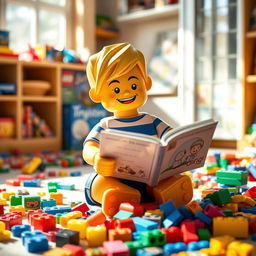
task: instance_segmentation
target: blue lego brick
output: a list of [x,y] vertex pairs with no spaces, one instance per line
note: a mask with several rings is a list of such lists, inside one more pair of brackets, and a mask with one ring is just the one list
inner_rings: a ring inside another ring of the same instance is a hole
[[74,172],[70,172],[70,176],[81,176],[81,171],[72,171]]
[[12,231],[12,235],[15,237],[21,237],[21,234],[26,231],[30,231],[31,230],[31,226],[27,224],[23,224],[25,225],[16,225],[12,226],[11,231]]
[[212,223],[212,219],[208,216],[202,212],[200,211],[198,211],[195,215],[195,217],[199,219],[203,222],[209,225]]
[[74,190],[75,188],[75,184],[70,184],[58,183],[57,187],[58,189],[69,190]]
[[46,213],[55,215],[55,214],[59,213],[70,212],[72,211],[71,207],[67,206],[54,206],[52,207],[46,207],[42,210]]
[[139,240],[140,240],[140,232],[136,231],[132,233],[132,237],[134,241]]
[[134,217],[132,218],[136,228],[136,231],[144,231],[156,229],[158,228],[158,223],[157,223],[153,221],[144,219],[140,217]]
[[198,245],[199,250],[205,248],[209,248],[210,246],[210,242],[206,240],[202,240],[197,242],[197,247]]
[[162,248],[158,247],[148,247],[146,248],[142,248],[137,250],[136,252],[136,256],[162,256],[164,252]]
[[46,251],[49,249],[48,241],[46,236],[40,231],[36,231],[32,232],[30,231],[26,231],[22,233],[22,242],[27,251],[32,253]]
[[195,219],[194,214],[190,211],[184,206],[180,206],[178,209],[179,212],[183,215],[185,219],[191,219],[191,220]]
[[164,248],[164,252],[165,254],[163,255],[170,255],[174,253],[178,253],[183,251],[187,251],[187,247],[185,243],[181,242],[178,242],[174,243],[169,243],[165,244],[163,248]]
[[169,201],[165,203],[164,203],[159,206],[160,210],[164,212],[165,216],[169,216],[172,212],[176,210],[176,208],[173,202],[174,201]]
[[232,165],[228,165],[228,166],[227,170],[230,171],[246,171],[247,170],[245,166],[240,166]]
[[86,212],[88,215],[91,215],[97,211],[99,210],[94,210],[92,209]]
[[247,213],[251,213],[255,215],[256,213],[256,207],[251,207],[245,206],[247,207],[243,207],[239,210],[242,212]]
[[42,199],[41,202],[41,209],[44,209],[46,207],[51,207],[56,206],[56,200],[52,198],[48,199]]
[[203,199],[200,203],[199,202],[200,206],[204,209],[208,204],[213,204],[213,202],[208,198]]
[[41,185],[41,180],[39,179],[35,179],[33,180],[24,180],[23,182],[23,186],[26,187],[40,187]]
[[256,178],[256,166],[254,165],[252,164],[254,163],[249,163],[251,164],[247,165],[247,169],[254,178]]
[[169,228],[169,227],[178,225],[183,219],[184,218],[178,210],[173,211],[169,216],[167,216],[163,221],[163,225],[165,228]]

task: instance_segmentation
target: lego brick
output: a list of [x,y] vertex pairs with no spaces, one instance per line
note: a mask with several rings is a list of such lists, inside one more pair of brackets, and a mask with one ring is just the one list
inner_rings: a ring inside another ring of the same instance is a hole
[[254,198],[256,198],[256,186],[254,186],[250,188],[244,193],[244,195],[253,199]]
[[164,212],[165,216],[167,216],[171,214],[172,212],[176,210],[176,208],[173,202],[174,201],[169,201],[165,203],[159,205],[160,210]]
[[106,220],[106,217],[102,211],[100,210],[101,211],[97,211],[91,214],[87,219],[87,221],[88,225],[92,226],[101,225],[99,224],[104,224]]
[[132,217],[135,215],[131,212],[120,210],[112,217],[115,219],[122,219]]
[[81,176],[82,172],[81,174],[81,171],[72,171],[74,172],[70,172],[70,176],[75,176],[73,177]]
[[22,205],[22,196],[21,195],[17,195],[17,196],[12,195],[10,198],[10,205],[13,206]]
[[31,230],[31,226],[27,224],[22,224],[24,225],[18,225],[12,226],[11,231],[13,236],[16,237],[21,237],[21,234],[25,231],[29,231]]
[[213,203],[217,205],[221,205],[226,204],[231,202],[231,197],[228,190],[226,189],[221,189],[221,190],[213,192],[213,193],[207,195],[206,198],[210,198],[210,199]]
[[213,218],[213,235],[216,236],[228,235],[239,238],[247,238],[248,236],[249,224],[248,219],[247,219],[243,217],[217,217]]
[[22,167],[21,172],[24,174],[29,174],[34,173],[41,164],[42,162],[41,158],[37,157],[32,158],[27,164],[26,164]]
[[55,216],[49,214],[43,213],[41,215],[35,216],[34,214],[33,218],[33,222],[34,230],[40,230],[44,232],[47,232],[55,229],[56,227],[56,220]]
[[182,252],[187,250],[187,247],[185,243],[181,242],[178,242],[173,244],[171,243],[164,245],[164,250],[165,254],[163,255],[174,255],[172,254]]
[[79,211],[73,211],[72,213],[72,211],[60,217],[60,225],[64,226],[62,227],[67,227],[67,225],[68,221],[72,219],[76,219],[82,217],[82,213]]
[[226,216],[222,213],[221,209],[211,204],[208,204],[204,209],[204,213],[208,216],[212,218],[215,217],[222,217]]
[[6,230],[6,224],[4,222],[0,221],[0,242],[5,242],[10,240],[11,238],[11,232],[8,230]]
[[135,215],[133,216],[137,216],[141,217],[143,215],[144,211],[144,206],[143,206],[139,204],[135,204],[127,202],[123,203],[121,203],[119,207],[119,211],[120,210],[131,212]]
[[61,248],[72,251],[72,256],[84,256],[86,255],[84,250],[80,246],[69,244],[67,244],[65,245]]
[[180,206],[178,209],[179,212],[183,215],[185,219],[189,219],[193,220],[194,218],[194,214],[188,210],[185,206]]
[[164,255],[164,250],[162,248],[156,247],[148,247],[146,248],[138,249],[136,252],[136,256],[160,256]]
[[197,234],[199,238],[199,240],[205,240],[209,241],[211,236],[211,235],[208,229],[198,229],[197,232]]
[[227,248],[227,255],[235,255],[252,256],[255,251],[255,246],[251,244],[247,243],[245,243],[238,241],[234,241],[230,243]]
[[56,223],[59,224],[60,224],[60,220],[61,216],[62,216],[68,213],[69,212],[65,212],[63,213],[59,213],[55,214],[56,219]]
[[0,215],[4,214],[4,205],[0,205]]
[[179,227],[173,226],[174,227],[166,228],[161,228],[161,230],[164,234],[165,232],[166,238],[166,243],[174,243],[183,241],[183,238],[182,233]]
[[209,242],[210,241],[206,241],[202,240],[203,241],[193,242],[192,242],[187,245],[187,251],[197,251],[204,248],[209,248],[210,245]]
[[43,254],[45,256],[73,256],[73,252],[70,250],[65,249],[61,248],[54,248],[48,251]]
[[86,231],[88,224],[87,225],[87,220],[81,219],[72,219],[67,222],[67,229],[75,230],[79,232],[79,238],[81,239],[85,239],[86,237]]
[[212,221],[212,219],[208,216],[202,212],[200,212],[200,211],[196,213],[195,216],[196,218],[200,219],[200,220],[208,225],[211,225]]
[[60,170],[59,172],[58,170],[58,176],[63,176],[61,177],[68,176],[68,171],[64,170]]
[[157,223],[158,223],[158,227],[160,228],[161,226],[162,220],[161,216],[157,215],[149,214],[151,213],[146,212],[143,217],[145,219],[153,221]]
[[26,187],[40,187],[41,185],[41,180],[39,179],[34,179],[32,180],[27,180],[23,181],[23,186]]
[[114,224],[113,222],[115,228],[119,228],[117,229],[123,228],[127,228],[131,229],[132,232],[135,231],[135,224],[133,220],[133,218],[127,218],[125,219],[121,219],[115,220]]
[[36,195],[26,195],[22,197],[22,204],[26,211],[29,210],[33,210],[40,209],[40,203],[41,199],[40,196]]
[[89,209],[89,208],[86,203],[80,203],[72,207],[71,205],[72,209],[72,211],[78,211],[82,212],[83,215],[85,215],[85,214]]
[[[122,255],[123,256],[129,256],[129,251],[128,249],[122,241],[118,240],[114,241],[107,241],[103,242],[103,248],[106,250],[107,254],[107,255],[112,256]],[[125,242],[128,243],[130,242]]]
[[233,241],[235,240],[235,238],[231,236],[227,235],[223,235],[223,236],[212,237],[210,240],[210,247],[216,250],[217,251],[222,250],[226,250],[228,245]]
[[193,201],[189,202],[186,206],[188,210],[189,210],[194,214],[195,214],[199,211],[202,211],[203,210],[199,204],[196,200],[191,200]]
[[185,220],[187,221],[183,221],[181,225],[181,231],[183,235],[183,241],[186,243],[193,242],[197,242],[198,240],[198,236],[197,236],[195,223],[193,221]]
[[52,198],[56,200],[56,205],[62,205],[63,203],[63,194],[61,193],[50,193],[50,198]]
[[43,209],[45,207],[49,207],[56,206],[56,200],[52,198],[48,199],[42,199],[41,202],[41,208]]
[[175,210],[163,220],[163,225],[165,228],[169,228],[169,227],[178,225],[183,219],[183,214],[182,216],[178,210]]
[[28,223],[31,224],[32,223],[32,219],[34,214],[39,215],[45,212],[42,211],[44,210],[29,210],[28,212],[27,210],[27,215]]
[[20,186],[20,182],[21,184],[20,180],[16,179],[6,179],[5,182],[6,185],[15,186]]
[[22,216],[23,215],[24,217],[25,213],[25,210],[23,206],[19,205],[15,206],[10,206],[9,208],[9,212],[20,212]]
[[131,229],[127,228],[123,228],[119,229],[112,229],[108,230],[108,239],[109,241],[120,240],[124,242],[128,241],[132,241],[132,233]]
[[56,235],[56,247],[61,247],[65,245],[66,244],[70,244],[79,245],[79,232],[74,230],[69,230],[65,229],[67,230],[62,230],[57,232]]
[[16,179],[20,180],[21,181],[28,180],[32,180],[35,178],[31,175],[22,174],[17,176],[16,175]]
[[68,184],[60,183],[57,185],[57,189],[70,190],[75,190],[75,184]]
[[166,242],[166,240],[165,233],[158,229],[153,229],[155,230],[144,231],[140,233],[140,239],[146,247],[159,246],[163,246]]
[[68,206],[55,206],[51,207],[45,207],[43,210],[45,213],[52,214],[54,215],[58,213],[71,212],[71,208]]
[[49,249],[48,241],[45,235],[40,231],[33,231],[35,232],[28,231],[24,231],[21,236],[22,238],[22,242],[27,251],[31,253],[46,251]]
[[5,191],[1,192],[1,199],[5,199],[5,200],[9,201],[11,196],[15,195],[15,192],[10,192]]
[[105,226],[98,226],[94,227],[87,227],[86,232],[86,236],[87,242],[89,247],[94,247],[101,246],[103,242],[107,240],[107,231]]
[[5,223],[6,229],[7,230],[11,230],[11,227],[15,225],[21,225],[22,223],[22,218],[21,213],[14,212],[12,213],[6,213],[2,215],[0,215],[0,221]]

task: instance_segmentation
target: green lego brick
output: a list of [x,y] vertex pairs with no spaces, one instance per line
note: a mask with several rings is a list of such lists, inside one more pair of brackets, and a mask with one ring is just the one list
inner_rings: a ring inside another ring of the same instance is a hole
[[0,173],[6,173],[10,172],[10,169],[8,168],[0,168]]
[[200,240],[205,240],[209,241],[211,237],[211,235],[208,229],[198,229],[197,232],[199,239]]
[[217,163],[214,163],[210,164],[206,164],[206,169],[209,170],[213,169],[214,168],[218,167]]
[[242,180],[234,178],[227,178],[221,177],[217,177],[216,182],[220,184],[231,185],[238,186],[242,186],[247,184],[247,179],[242,179]]
[[229,192],[238,193],[239,192],[239,188],[237,187],[229,187],[227,188],[226,188]]
[[34,195],[24,195],[26,196],[22,196],[22,204],[26,211],[27,210],[33,210],[40,209],[40,204],[41,200],[40,196]]
[[227,167],[229,164],[229,160],[225,159],[220,159],[219,162],[220,167],[224,169],[227,169]]
[[223,212],[221,213],[225,214],[226,217],[233,217],[233,212],[231,210],[225,209],[221,211]]
[[125,242],[125,245],[128,247],[129,251],[129,255],[132,256],[136,256],[136,250],[139,249],[147,247],[143,244],[143,242],[139,240],[137,241],[131,241]]
[[132,212],[124,211],[122,210],[118,212],[114,215],[114,217],[112,218],[117,219],[123,219],[131,217],[135,216],[134,215]]
[[231,202],[232,200],[228,190],[226,189],[221,189],[221,190],[213,192],[213,193],[207,195],[206,198],[210,198],[213,202],[214,204],[219,205],[225,204]]
[[51,193],[57,192],[57,190],[58,182],[48,182],[48,192]]
[[162,246],[163,245],[166,243],[166,239],[165,235],[162,231],[158,229],[153,229],[155,230],[144,231],[140,233],[140,239],[146,247]]
[[218,170],[216,173],[216,177],[224,178],[241,179],[246,179],[248,178],[248,174],[247,171],[230,171],[222,170]]
[[13,195],[10,197],[10,204],[11,206],[15,206],[22,205],[22,196],[20,195],[17,196]]

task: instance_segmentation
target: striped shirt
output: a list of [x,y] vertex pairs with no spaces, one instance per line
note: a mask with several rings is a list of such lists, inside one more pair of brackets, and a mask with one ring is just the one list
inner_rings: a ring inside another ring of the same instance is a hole
[[143,113],[138,116],[133,118],[115,118],[114,116],[110,117],[103,118],[91,131],[85,140],[85,142],[91,140],[100,143],[100,132],[105,129],[115,129],[123,131],[139,133],[161,138],[167,130],[171,129],[167,124],[160,119],[154,116],[144,113]]

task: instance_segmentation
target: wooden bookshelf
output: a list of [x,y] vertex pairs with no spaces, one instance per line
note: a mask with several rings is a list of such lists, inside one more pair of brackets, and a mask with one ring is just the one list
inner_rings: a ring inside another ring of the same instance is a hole
[[[55,62],[35,61],[29,62],[19,61],[16,59],[6,58],[0,57],[0,82],[5,83],[16,83],[16,95],[0,95],[0,117],[12,117],[14,120],[14,124],[15,130],[12,138],[0,138],[0,152],[7,152],[15,149],[19,149],[24,153],[36,151],[53,150],[60,150],[62,147],[62,111],[61,88],[61,74],[62,70],[85,70],[86,68],[85,64],[67,64]],[[51,129],[54,135],[52,137],[26,138],[22,136],[22,120],[23,116],[22,112],[25,105],[31,105],[40,118],[44,119]],[[46,95],[25,95],[22,89],[23,80],[42,80],[47,81],[51,84],[51,88]]]

